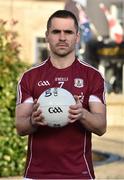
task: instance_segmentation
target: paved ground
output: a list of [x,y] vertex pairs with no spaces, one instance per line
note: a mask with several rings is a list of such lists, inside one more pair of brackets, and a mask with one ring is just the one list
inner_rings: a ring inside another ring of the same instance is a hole
[[93,149],[104,153],[109,153],[113,155],[106,161],[106,162],[99,166],[95,166],[95,169],[96,179],[120,179],[124,180],[124,127],[109,127],[106,133],[106,134],[101,137],[100,137],[93,135]]
[[[103,162],[99,164],[101,165],[95,165],[95,169],[96,179],[99,180],[99,179],[104,180],[108,179],[111,180],[124,180],[124,127],[109,127],[105,135],[99,137],[95,135],[93,135],[93,150],[109,155],[109,158],[106,159],[106,161],[101,161]],[[11,177],[9,178],[0,178],[0,180],[22,180],[22,177]]]

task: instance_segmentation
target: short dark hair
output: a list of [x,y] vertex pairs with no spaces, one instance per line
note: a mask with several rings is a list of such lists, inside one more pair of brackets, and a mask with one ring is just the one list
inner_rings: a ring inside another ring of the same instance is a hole
[[65,10],[59,10],[55,12],[49,17],[49,18],[47,22],[47,29],[48,31],[51,26],[51,20],[54,18],[72,18],[74,21],[75,26],[78,33],[78,22],[76,17],[72,12]]

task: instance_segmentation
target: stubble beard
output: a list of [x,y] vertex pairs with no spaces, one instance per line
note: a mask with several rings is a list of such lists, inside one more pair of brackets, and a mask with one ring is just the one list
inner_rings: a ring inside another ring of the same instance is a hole
[[55,52],[53,53],[59,57],[64,57],[72,53],[70,52],[72,51],[63,53]]
[[67,51],[61,51],[57,50],[59,51],[55,50],[52,50],[52,53],[57,56],[60,57],[65,57],[69,55],[70,54],[76,50],[73,48]]

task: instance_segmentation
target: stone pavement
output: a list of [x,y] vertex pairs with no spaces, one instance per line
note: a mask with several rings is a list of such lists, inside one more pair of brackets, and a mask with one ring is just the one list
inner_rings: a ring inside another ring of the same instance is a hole
[[124,127],[108,127],[107,131],[104,135],[100,137],[95,135],[93,135],[93,150],[95,150],[99,151],[103,153],[107,153],[111,155],[109,159],[104,162],[100,165],[99,166],[95,166],[95,169],[96,179],[105,179],[103,180],[110,179],[119,179],[124,180]]
[[[100,165],[94,165],[96,180],[108,180],[106,179],[113,180],[124,180],[124,127],[108,127],[108,129],[104,136],[98,137],[100,136],[93,135],[93,150],[102,153],[109,155],[108,158],[104,161],[100,162]],[[0,178],[0,180],[21,180],[24,178],[20,177],[11,177],[7,178]]]

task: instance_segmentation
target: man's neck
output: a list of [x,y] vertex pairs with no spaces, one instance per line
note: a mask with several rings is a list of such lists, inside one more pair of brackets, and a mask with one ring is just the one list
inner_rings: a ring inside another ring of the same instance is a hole
[[53,66],[59,69],[64,69],[70,66],[71,66],[71,65],[75,60],[75,56],[74,55],[72,56],[59,57],[57,56],[51,56],[50,59]]

